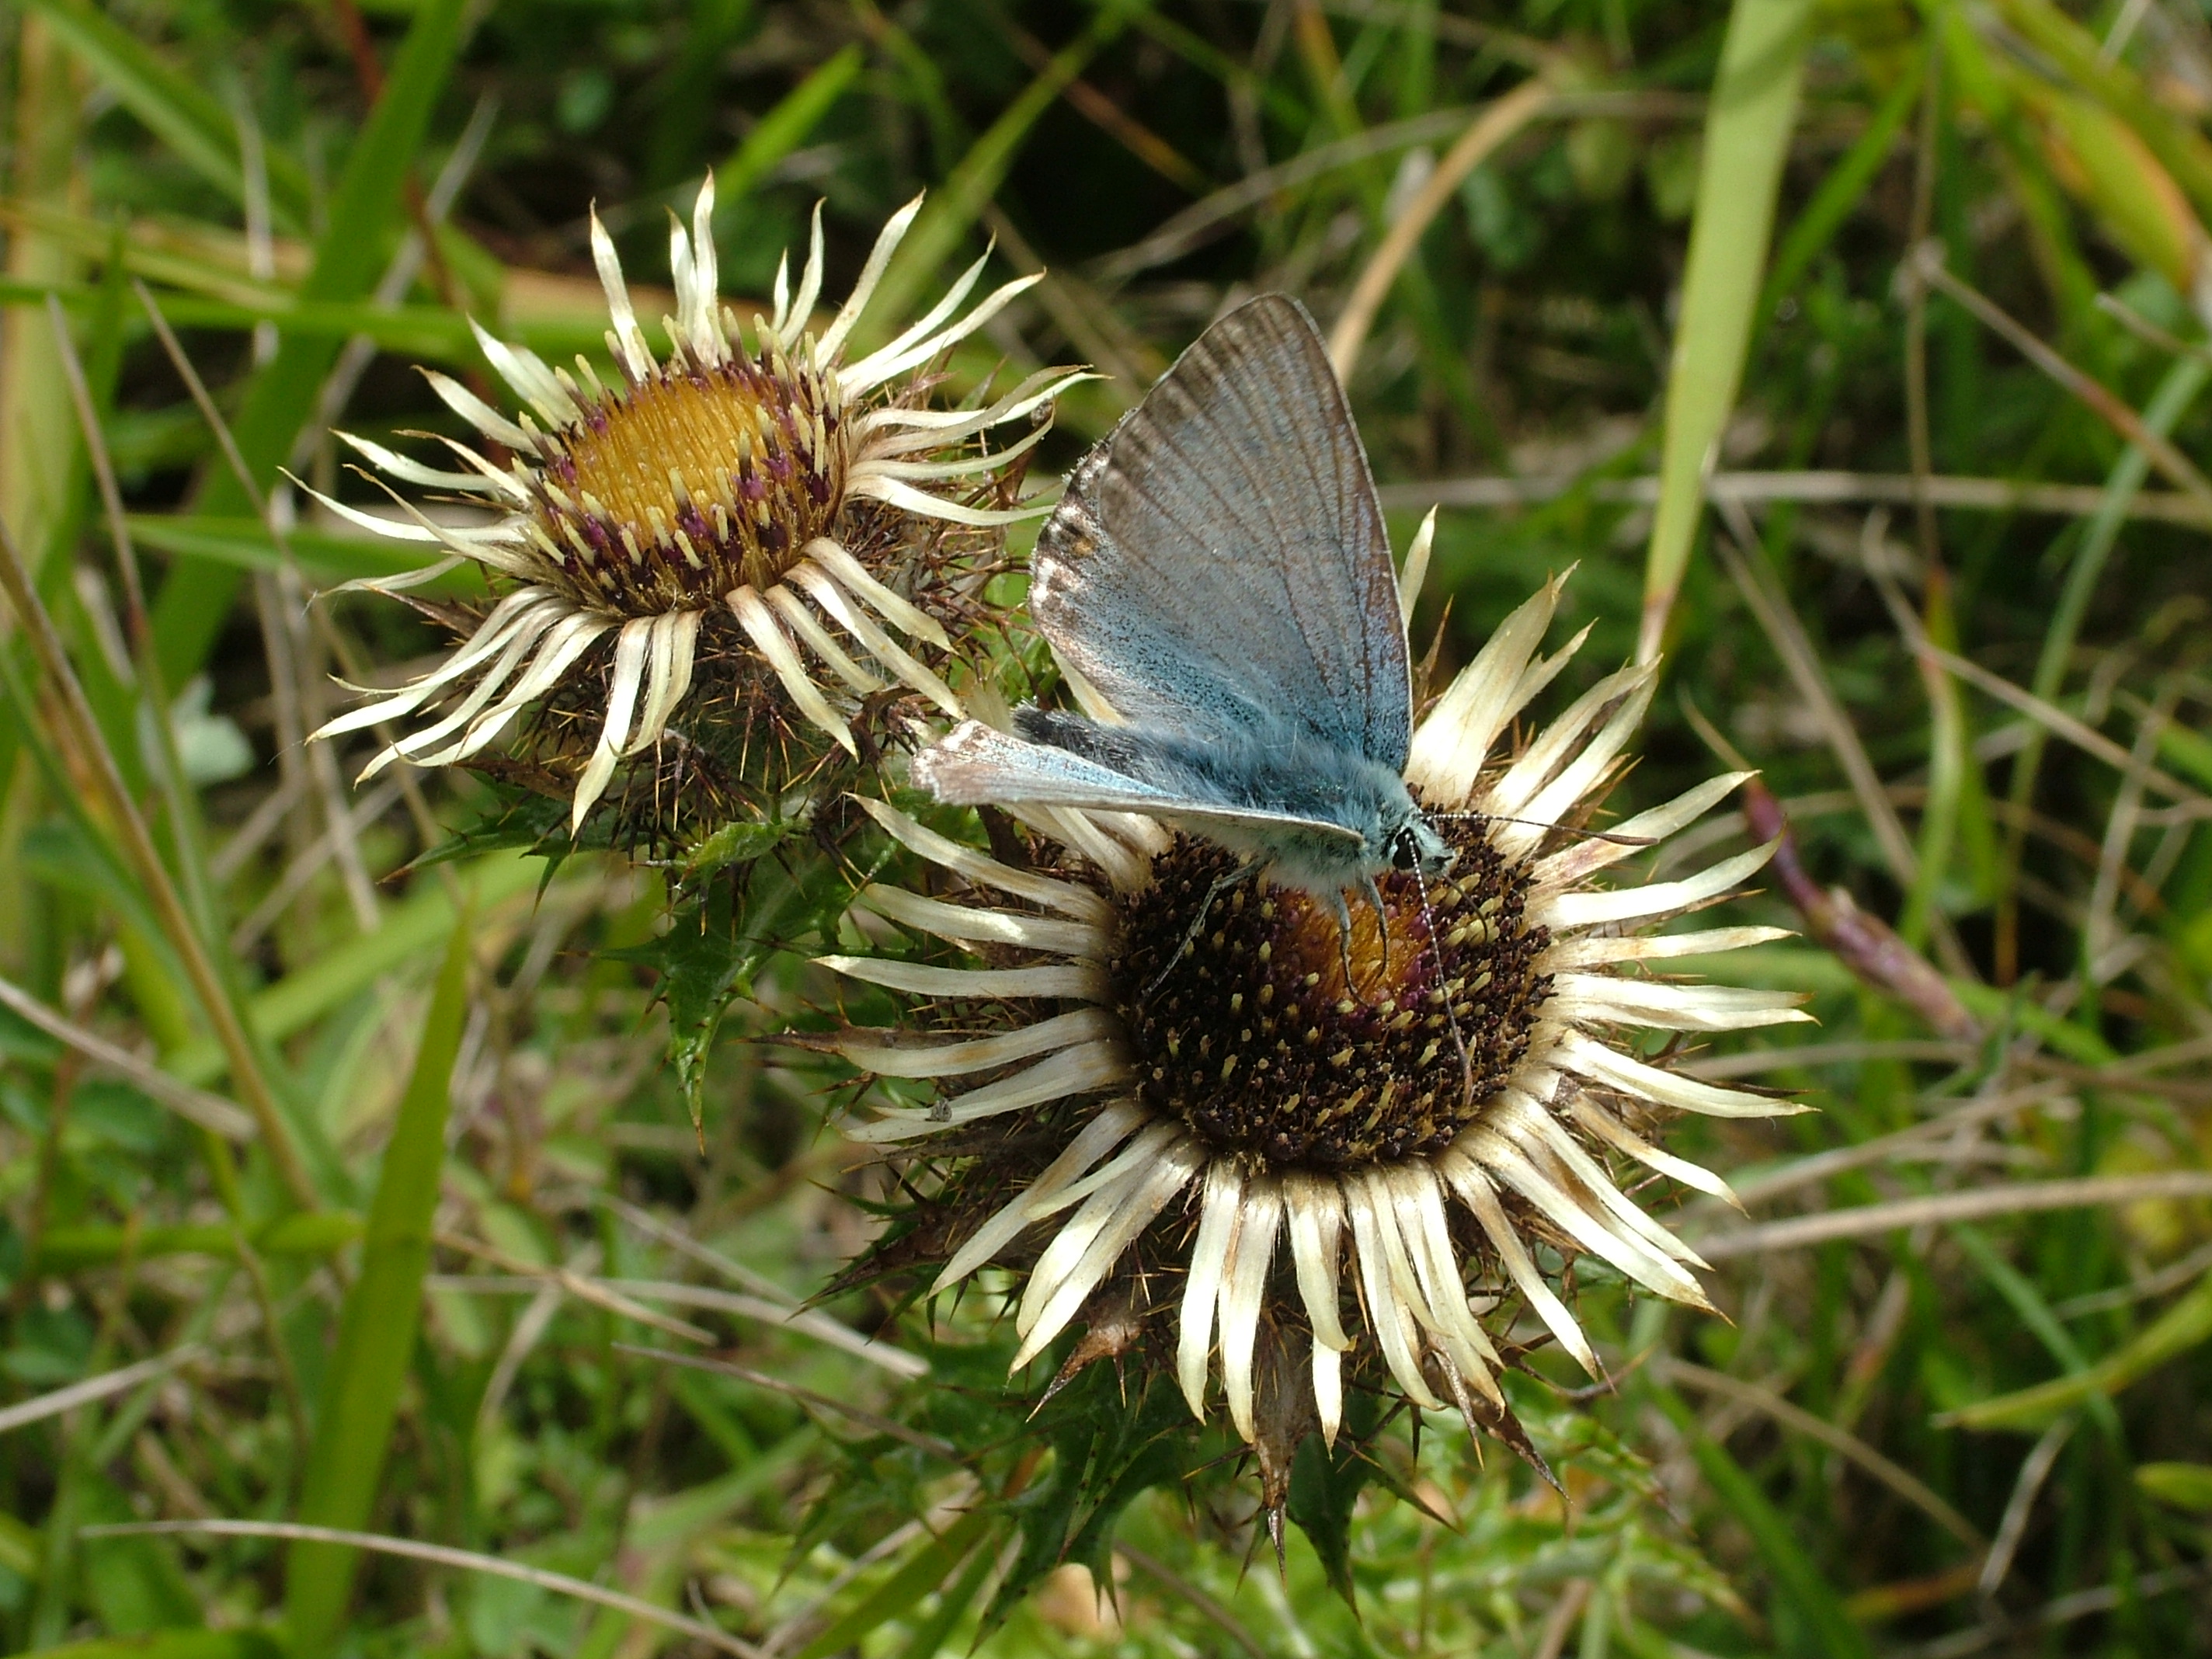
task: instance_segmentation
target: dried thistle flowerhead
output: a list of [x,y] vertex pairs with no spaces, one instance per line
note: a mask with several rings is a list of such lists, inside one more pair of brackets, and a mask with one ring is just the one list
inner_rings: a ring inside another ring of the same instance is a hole
[[[805,726],[854,755],[854,711],[888,688],[906,687],[953,712],[955,698],[916,648],[951,649],[944,619],[959,608],[945,533],[997,532],[1030,509],[980,499],[1016,479],[1071,372],[1043,371],[981,408],[932,407],[924,366],[985,323],[1035,278],[1007,283],[957,316],[984,268],[979,259],[928,313],[876,350],[855,356],[849,339],[921,204],[910,203],[886,224],[850,296],[819,335],[811,326],[824,267],[820,210],[796,291],[780,266],[771,317],[755,319],[750,342],[718,295],[711,176],[701,191],[690,230],[672,219],[671,256],[678,306],[658,356],[640,325],[611,241],[593,215],[592,244],[613,323],[606,339],[620,374],[610,386],[580,355],[572,373],[477,329],[484,356],[529,409],[510,419],[444,374],[428,376],[441,398],[506,458],[444,440],[461,470],[436,469],[358,437],[345,441],[384,474],[498,510],[495,522],[468,529],[438,524],[411,507],[400,522],[325,501],[331,510],[382,535],[444,548],[450,558],[386,589],[415,585],[467,560],[490,574],[499,597],[444,663],[401,690],[379,694],[322,728],[321,737],[429,715],[369,763],[453,764],[483,754],[530,710],[589,702],[593,728],[573,780],[571,829],[580,826],[625,761],[662,743],[703,660],[746,659],[737,696],[763,695],[783,728]],[[1017,422],[1028,429],[1012,443],[988,449],[990,434]]]
[[1612,1039],[1626,1029],[1712,1032],[1802,1019],[1795,994],[1673,982],[1643,971],[1670,957],[1735,949],[1782,936],[1774,929],[1733,927],[1651,938],[1643,928],[1726,895],[1767,856],[1759,848],[1682,879],[1607,889],[1593,878],[1697,819],[1743,779],[1723,775],[1591,839],[1547,827],[1580,823],[1615,778],[1652,690],[1648,665],[1603,678],[1517,752],[1501,752],[1508,726],[1573,653],[1536,654],[1559,591],[1556,582],[1516,612],[1437,702],[1416,733],[1407,781],[1458,855],[1447,878],[1384,876],[1381,915],[1355,913],[1348,950],[1330,908],[1290,887],[1217,889],[1231,855],[1129,815],[1030,811],[1036,866],[1023,869],[953,842],[886,805],[872,809],[889,833],[956,884],[950,898],[873,886],[860,901],[890,921],[988,955],[985,966],[947,966],[848,954],[827,959],[836,971],[956,1010],[953,1030],[927,1041],[859,1030],[834,1039],[852,1062],[879,1074],[944,1083],[933,1107],[883,1109],[848,1132],[936,1170],[928,1229],[941,1290],[994,1261],[1023,1270],[1013,1315],[1024,1365],[1073,1326],[1141,1331],[1200,1419],[1217,1366],[1230,1421],[1258,1453],[1272,1509],[1307,1426],[1334,1443],[1350,1380],[1462,1416],[1533,1455],[1501,1390],[1504,1326],[1523,1307],[1593,1376],[1600,1360],[1544,1261],[1592,1255],[1652,1293],[1703,1308],[1697,1255],[1622,1190],[1618,1159],[1725,1196],[1725,1183],[1647,1138],[1665,1109],[1759,1117],[1796,1109],[1770,1096],[1698,1081],[1628,1054]]

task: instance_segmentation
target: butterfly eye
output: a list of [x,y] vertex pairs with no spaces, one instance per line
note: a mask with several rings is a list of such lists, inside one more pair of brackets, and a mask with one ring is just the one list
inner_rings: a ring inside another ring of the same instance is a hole
[[1398,834],[1391,845],[1391,860],[1394,867],[1401,872],[1411,872],[1422,867],[1425,862],[1413,828],[1410,824]]

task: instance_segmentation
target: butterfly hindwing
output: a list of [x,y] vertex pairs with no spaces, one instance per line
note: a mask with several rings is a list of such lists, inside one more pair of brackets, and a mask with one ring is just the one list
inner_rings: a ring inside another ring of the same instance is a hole
[[1066,748],[1026,740],[970,720],[915,758],[914,779],[946,803],[1029,805],[1145,813],[1253,832],[1295,833],[1358,847],[1359,835],[1344,825],[1192,794],[1119,771]]

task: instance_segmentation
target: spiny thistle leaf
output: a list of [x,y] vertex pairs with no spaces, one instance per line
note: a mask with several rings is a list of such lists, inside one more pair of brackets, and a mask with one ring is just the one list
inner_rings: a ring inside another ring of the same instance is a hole
[[1346,1431],[1332,1449],[1316,1434],[1300,1446],[1293,1462],[1286,1512],[1312,1545],[1333,1587],[1346,1603],[1358,1607],[1351,1565],[1351,1524],[1359,1492],[1376,1474],[1375,1466],[1359,1448],[1372,1430],[1376,1410],[1372,1397],[1362,1395],[1348,1401]]

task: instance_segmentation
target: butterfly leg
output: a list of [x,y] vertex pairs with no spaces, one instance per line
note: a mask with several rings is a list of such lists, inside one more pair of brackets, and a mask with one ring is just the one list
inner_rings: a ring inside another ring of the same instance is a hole
[[1263,866],[1261,861],[1254,859],[1212,881],[1197,912],[1174,953],[1146,987],[1140,1000],[1147,1004],[1199,938],[1213,900],[1222,892],[1252,877]]
[[1352,953],[1352,930],[1350,909],[1341,890],[1330,892],[1328,900],[1339,929],[1342,973],[1347,998],[1355,995],[1354,971]]

